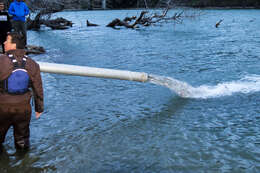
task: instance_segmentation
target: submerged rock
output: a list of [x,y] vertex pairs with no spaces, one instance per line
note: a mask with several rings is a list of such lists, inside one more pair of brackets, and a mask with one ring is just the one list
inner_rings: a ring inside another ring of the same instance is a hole
[[27,45],[25,49],[27,55],[28,54],[42,54],[46,52],[44,48],[40,46],[28,45]]

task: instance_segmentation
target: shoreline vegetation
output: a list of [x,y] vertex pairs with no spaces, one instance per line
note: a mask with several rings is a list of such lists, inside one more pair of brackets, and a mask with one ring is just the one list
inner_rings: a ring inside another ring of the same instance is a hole
[[[107,10],[136,9],[154,9],[165,8],[169,6],[172,8],[179,8],[186,7],[184,8],[215,9],[260,9],[260,0],[127,0],[129,1],[121,0],[105,0],[105,7]],[[104,5],[102,0],[56,0],[52,1],[48,0],[37,1],[33,0],[26,0],[27,5],[29,6],[31,11],[37,11],[43,9],[54,9],[60,11],[65,10],[69,11],[76,10],[103,10]],[[8,8],[12,0],[3,0]]]
[[[203,8],[218,9],[260,9],[260,4],[259,0],[204,0],[127,0],[129,1],[121,0],[107,0],[106,4],[106,8],[109,9],[113,10],[128,9],[142,9],[144,8],[149,9],[164,8],[168,6],[172,8],[174,7],[178,8],[182,7],[191,8],[198,8],[205,9]],[[69,4],[65,4],[64,7],[66,9],[70,9],[93,10],[102,10],[103,6],[101,0],[80,0],[78,1],[82,2],[77,5],[70,0],[65,0]]]
[[[180,9],[184,8],[189,9],[204,9],[221,10],[227,10],[232,9],[230,10],[234,9],[243,10],[243,9],[247,10],[254,9],[258,10],[259,9],[260,11],[260,7],[252,7],[254,6],[248,7],[240,7],[236,6],[232,7],[233,6],[221,7],[216,7],[212,6],[204,7],[199,7],[183,6],[177,6],[174,8],[171,9],[177,9],[181,8]],[[67,8],[62,11],[92,11],[97,10],[95,11],[110,10],[141,10],[158,9],[163,9],[162,7],[158,8],[152,7],[154,8],[148,8],[150,9],[144,8],[115,8],[109,9],[111,8],[103,9],[83,9]]]

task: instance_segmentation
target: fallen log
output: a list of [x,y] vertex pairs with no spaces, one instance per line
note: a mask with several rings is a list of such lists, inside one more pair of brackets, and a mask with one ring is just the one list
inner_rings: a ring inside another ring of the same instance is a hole
[[99,25],[91,23],[87,20],[86,22],[88,27],[93,26],[99,26]]
[[105,26],[115,28],[117,26],[125,26],[127,28],[134,28],[134,26],[132,25],[130,25],[126,22],[120,20],[120,19],[117,18],[115,19],[107,25]]
[[58,30],[62,30],[67,29],[71,27],[72,27],[73,23],[70,21],[61,17],[59,18],[58,18],[51,20],[37,20],[37,21],[29,19],[27,21],[27,28],[28,30],[32,29],[36,29],[36,30],[40,29],[40,25],[44,25],[51,28],[51,29],[56,30],[54,29]]
[[[121,20],[117,18],[115,19],[107,25],[105,26],[110,27],[111,27],[115,29],[116,29],[116,26],[125,26],[127,28],[131,28],[133,29],[138,27],[135,25],[140,24],[141,24],[141,22],[144,16],[147,12],[148,11],[142,11],[140,15],[137,19],[136,18],[135,16],[131,17],[132,18],[128,18],[126,17],[122,22]],[[129,24],[128,21],[134,20],[135,18],[136,19],[135,21],[133,24]]]
[[69,29],[67,28],[72,27],[73,23],[70,21],[68,21],[68,20],[61,17],[59,18],[57,18],[53,20],[42,20],[41,23],[52,29],[60,30]]
[[131,21],[136,19],[136,16],[131,16],[133,17],[124,17],[126,18],[122,21],[127,22],[131,22]]

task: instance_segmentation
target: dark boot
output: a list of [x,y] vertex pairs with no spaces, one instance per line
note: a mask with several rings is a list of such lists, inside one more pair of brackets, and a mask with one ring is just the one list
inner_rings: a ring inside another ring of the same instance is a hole
[[30,146],[30,144],[29,139],[25,139],[23,140],[15,141],[15,146],[17,150],[28,150]]

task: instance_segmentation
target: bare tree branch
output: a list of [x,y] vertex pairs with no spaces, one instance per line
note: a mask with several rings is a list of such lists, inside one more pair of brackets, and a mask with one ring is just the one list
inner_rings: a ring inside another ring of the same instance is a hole
[[40,29],[41,24],[42,25],[45,25],[52,28],[53,29],[67,29],[67,28],[72,26],[73,23],[72,22],[62,18],[58,18],[54,20],[50,20],[52,14],[63,10],[64,9],[64,5],[63,0],[54,0],[56,1],[48,0],[40,0],[42,1],[36,0],[30,0],[28,3],[32,5],[29,5],[30,9],[33,14],[27,19],[27,29],[36,29],[36,30]]
[[[117,26],[124,26],[127,28],[133,28],[131,29],[137,28],[140,26],[138,25],[145,26],[150,26],[150,25],[164,22],[173,21],[177,23],[182,23],[183,19],[184,17],[185,19],[184,10],[179,12],[175,12],[173,16],[169,17],[167,16],[169,11],[172,7],[171,3],[169,3],[173,1],[169,0],[167,3],[167,4],[166,8],[163,9],[161,14],[153,13],[149,15],[149,11],[142,11],[138,18],[136,20],[136,17],[126,17],[122,22],[121,20],[117,18],[115,19],[107,25],[107,27],[111,27],[115,29],[118,29]],[[134,20],[135,20],[132,25],[131,22]]]

